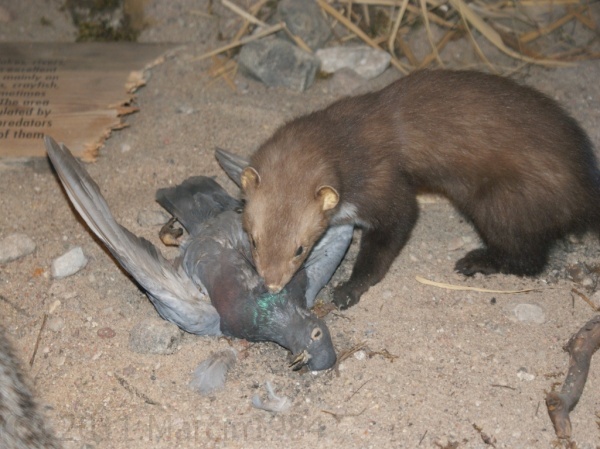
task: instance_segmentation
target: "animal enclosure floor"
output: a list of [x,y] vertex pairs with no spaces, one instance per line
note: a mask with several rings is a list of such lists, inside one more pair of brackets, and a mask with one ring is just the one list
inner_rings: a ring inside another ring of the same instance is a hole
[[[141,319],[158,316],[150,303],[77,218],[47,162],[40,160],[24,164],[0,164],[0,239],[16,231],[29,235],[38,246],[33,254],[0,267],[0,317],[31,377],[48,418],[67,448],[261,448],[279,446],[338,448],[489,448],[484,436],[498,448],[549,448],[556,439],[544,402],[545,392],[565,379],[569,357],[561,348],[595,313],[572,289],[600,302],[600,294],[568,279],[567,268],[577,264],[600,265],[600,243],[593,235],[560,243],[554,251],[547,272],[535,279],[501,275],[466,279],[453,272],[454,263],[478,240],[473,230],[443,198],[422,202],[419,221],[409,242],[383,282],[369,290],[358,305],[346,311],[330,313],[326,319],[338,352],[356,349],[336,370],[316,374],[291,372],[287,351],[271,343],[250,344],[240,341],[186,335],[173,355],[145,355],[132,352],[128,345],[130,331]],[[141,34],[141,42],[188,43],[186,48],[155,68],[147,85],[136,94],[140,112],[123,118],[129,127],[112,133],[96,162],[85,167],[100,186],[115,216],[125,227],[153,242],[171,257],[176,253],[163,247],[158,238],[159,227],[138,225],[139,212],[160,210],[153,198],[156,190],[199,174],[213,176],[231,192],[235,191],[212,155],[216,145],[247,156],[284,121],[333,102],[331,80],[319,80],[305,94],[268,88],[238,75],[238,92],[207,74],[211,61],[194,62],[193,58],[218,45],[214,20],[190,11],[204,11],[206,1],[179,0],[169,2],[149,1],[146,12],[151,26]],[[564,69],[524,68],[517,78],[557,98],[581,123],[600,152],[600,63],[595,61]],[[0,41],[73,42],[75,30],[57,1],[33,0],[26,2],[2,2],[15,16],[0,28]],[[600,355],[595,356],[582,398],[571,415],[577,448],[597,448],[600,443]],[[225,390],[205,398],[187,387],[195,366],[213,352],[231,345],[242,354],[228,379]],[[50,262],[74,246],[81,246],[90,261],[79,274],[60,280],[50,278]],[[270,381],[278,394],[288,396],[293,404],[289,412],[277,416],[251,407],[252,395],[265,395],[264,382]],[[442,282],[500,290],[539,289],[530,293],[498,294],[442,289],[417,283],[416,276]],[[543,311],[542,323],[518,321],[513,311],[520,304],[538,305]],[[392,68],[360,89],[373,91],[400,76]],[[32,368],[28,365],[44,316],[51,309]],[[99,329],[112,328],[115,337],[103,339]],[[352,267],[347,261],[341,268],[340,277]],[[43,16],[53,25],[39,24]]]

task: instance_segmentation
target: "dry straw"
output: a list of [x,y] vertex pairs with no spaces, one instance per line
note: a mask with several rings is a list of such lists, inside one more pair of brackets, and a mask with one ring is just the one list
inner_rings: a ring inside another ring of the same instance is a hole
[[[590,14],[588,1],[581,0],[338,0],[315,0],[328,20],[338,44],[349,41],[361,41],[372,47],[386,51],[391,55],[391,64],[404,74],[416,69],[433,66],[443,67],[445,63],[443,51],[449,42],[461,37],[467,38],[481,62],[493,72],[502,73],[513,72],[528,64],[535,64],[547,66],[565,66],[579,60],[599,58],[600,54],[591,50],[591,43],[599,37],[597,25]],[[220,76],[227,76],[234,72],[229,65],[214,57],[223,53],[229,60],[240,46],[282,30],[304,51],[312,52],[299,36],[294,35],[283,23],[267,24],[274,14],[272,3],[267,0],[256,0],[250,7],[242,6],[242,0],[220,0],[223,6],[239,16],[240,26],[228,44],[197,57],[195,61],[211,58],[220,65],[227,65],[228,71],[214,70]],[[414,28],[423,25],[432,52],[419,59],[415,56],[407,40]],[[514,66],[504,70],[492,63],[492,55],[486,55],[481,45],[484,39],[500,51],[515,60]],[[562,38],[571,31],[565,28],[577,23],[592,31],[589,43],[576,45]],[[552,13],[559,16],[549,23],[542,23],[531,17],[531,11]],[[388,23],[384,25],[374,23],[374,18],[384,16]],[[434,26],[442,31],[440,39],[435,39]],[[452,61],[447,56],[446,63]]]

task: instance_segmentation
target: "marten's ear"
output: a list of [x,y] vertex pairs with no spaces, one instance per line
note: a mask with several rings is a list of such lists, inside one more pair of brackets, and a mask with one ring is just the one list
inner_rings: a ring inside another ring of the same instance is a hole
[[244,191],[247,192],[254,189],[258,187],[260,183],[260,176],[256,170],[248,165],[242,172],[240,176],[241,184]]
[[316,197],[321,203],[322,210],[325,211],[332,209],[338,204],[339,200],[339,195],[337,191],[333,187],[329,186],[322,186],[317,189]]

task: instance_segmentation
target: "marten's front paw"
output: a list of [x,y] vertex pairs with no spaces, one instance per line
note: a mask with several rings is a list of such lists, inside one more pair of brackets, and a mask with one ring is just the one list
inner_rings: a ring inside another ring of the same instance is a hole
[[339,309],[344,310],[358,303],[360,298],[360,294],[357,294],[354,288],[347,283],[339,286],[334,289],[333,296],[333,302]]

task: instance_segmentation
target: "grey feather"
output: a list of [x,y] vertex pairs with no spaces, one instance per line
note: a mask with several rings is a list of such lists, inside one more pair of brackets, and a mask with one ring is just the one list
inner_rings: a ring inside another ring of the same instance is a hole
[[85,170],[64,145],[59,145],[51,138],[47,136],[45,140],[46,149],[54,167],[73,205],[96,236],[104,243],[111,253],[144,290],[160,315],[165,319],[177,325],[188,332],[203,335],[220,335],[220,319],[216,310],[207,300],[206,293],[198,289],[180,266],[176,267],[163,256],[152,243],[135,235],[117,223],[110,210],[97,185]]
[[237,352],[233,349],[229,348],[212,354],[209,358],[200,363],[195,370],[190,385],[191,388],[198,391],[204,395],[209,395],[223,388],[226,380],[227,373],[235,366],[237,359]]
[[285,396],[277,396],[274,391],[273,387],[269,381],[265,382],[265,387],[267,391],[267,399],[263,401],[258,395],[254,395],[251,402],[253,407],[266,411],[274,413],[282,413],[290,409],[292,404],[290,400]]
[[246,159],[234,154],[220,148],[216,148],[215,153],[217,161],[233,182],[234,181],[241,189],[241,174],[244,168],[249,165],[249,161]]

